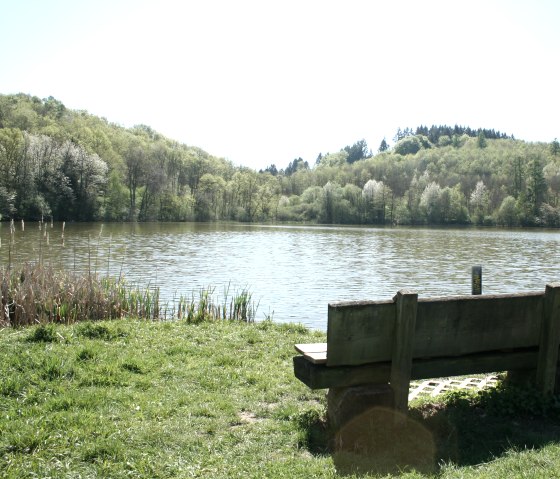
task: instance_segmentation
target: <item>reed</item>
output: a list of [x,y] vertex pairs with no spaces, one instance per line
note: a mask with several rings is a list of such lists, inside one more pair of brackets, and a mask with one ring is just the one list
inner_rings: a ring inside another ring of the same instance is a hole
[[215,288],[208,287],[198,290],[198,299],[193,291],[190,296],[180,296],[178,300],[173,303],[177,305],[170,311],[171,317],[175,317],[179,319],[183,319],[188,322],[215,321],[219,320],[230,321],[239,321],[251,323],[255,321],[256,314],[258,309],[258,303],[253,302],[251,293],[245,288],[240,291],[236,291],[230,294],[228,285],[224,292],[224,296],[221,302],[216,299],[215,294]]
[[72,324],[80,321],[120,319],[129,317],[149,320],[168,320],[177,319],[189,322],[216,321],[223,320],[253,322],[259,305],[253,302],[250,292],[246,289],[231,295],[227,291],[221,304],[215,297],[213,288],[200,289],[197,297],[193,292],[190,296],[182,295],[170,305],[161,301],[159,287],[148,286],[143,288],[127,284],[126,280],[122,274],[118,278],[102,277],[95,272],[82,275],[54,268],[41,262],[26,264],[19,268],[12,266],[0,268],[0,327],[18,327],[36,324],[57,323]]

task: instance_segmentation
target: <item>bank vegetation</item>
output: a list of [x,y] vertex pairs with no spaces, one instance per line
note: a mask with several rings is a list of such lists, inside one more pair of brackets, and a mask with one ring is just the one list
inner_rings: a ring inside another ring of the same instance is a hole
[[197,147],[178,143],[143,125],[125,128],[83,111],[69,110],[59,101],[51,97],[44,99],[22,94],[0,96],[0,214],[5,219],[45,219],[85,221],[182,221],[307,222],[347,224],[458,224],[560,227],[560,143],[556,140],[546,143],[529,143],[491,129],[475,129],[459,126],[436,126],[398,129],[391,145],[384,139],[374,154],[363,139],[330,153],[320,152],[313,163],[296,157],[283,168],[272,165],[262,171],[236,166]]
[[130,285],[123,276],[116,278],[101,275],[95,272],[79,274],[52,267],[39,262],[15,266],[11,265],[0,267],[0,328],[9,327],[15,328],[53,323],[71,324],[87,321],[110,320],[131,318],[156,321],[181,320],[194,323],[220,321],[254,322],[258,306],[249,290],[232,291],[228,288],[216,295],[215,288],[209,287],[187,294],[179,294],[171,301],[162,301],[159,287]]

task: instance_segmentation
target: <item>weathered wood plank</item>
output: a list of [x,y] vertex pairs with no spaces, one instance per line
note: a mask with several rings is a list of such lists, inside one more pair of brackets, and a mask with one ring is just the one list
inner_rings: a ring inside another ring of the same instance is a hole
[[326,353],[327,349],[327,343],[304,343],[300,344],[295,344],[294,346],[297,351],[302,354],[315,353],[322,352]]
[[408,407],[408,401],[409,385],[411,377],[412,357],[412,353],[416,321],[418,294],[407,290],[403,290],[398,292],[395,297],[396,307],[396,318],[393,343],[393,351],[391,365],[390,385],[393,391],[394,401],[394,408],[404,414],[394,416],[400,420],[405,417]]
[[327,360],[327,353],[326,351],[324,352],[309,352],[303,355],[303,357],[307,359],[309,361],[315,364],[326,364]]
[[293,359],[295,377],[312,389],[324,389],[334,387],[343,387],[366,384],[388,384],[391,366],[389,362],[358,366],[350,366],[330,367],[325,364],[314,364],[309,361],[303,356],[295,356]]
[[[536,348],[507,352],[482,353],[459,357],[452,357],[432,359],[414,359],[412,363],[411,380],[463,375],[536,368],[538,352]],[[334,387],[346,387],[367,384],[386,384],[390,381],[391,367],[390,362],[385,362],[356,366],[346,366],[330,367],[324,364],[313,364],[302,356],[293,357],[295,377],[312,389],[324,389]]]
[[[419,358],[446,356],[457,356],[495,350],[535,347],[539,344],[540,320],[542,316],[544,293],[521,293],[500,295],[461,296],[438,298],[419,298],[418,303],[412,357]],[[327,341],[328,346],[327,366],[356,365],[392,360],[396,309],[394,301],[370,301],[370,302],[329,303]]]
[[546,285],[539,344],[539,350],[536,377],[537,386],[543,394],[551,394],[555,387],[560,338],[560,283],[554,283]]
[[301,344],[295,344],[295,349],[302,354],[308,360],[315,364],[322,364],[326,363],[327,355],[327,343],[305,343]]
[[328,305],[328,317],[327,338],[328,350],[327,365],[334,366],[351,364],[355,365],[378,361],[387,361],[391,359],[393,333],[396,308],[392,300],[386,301],[376,301],[333,303]]
[[538,345],[544,293],[532,294],[463,296],[458,298],[419,299],[417,318],[417,328],[415,338],[414,357],[427,357],[450,356],[505,349],[531,347]]

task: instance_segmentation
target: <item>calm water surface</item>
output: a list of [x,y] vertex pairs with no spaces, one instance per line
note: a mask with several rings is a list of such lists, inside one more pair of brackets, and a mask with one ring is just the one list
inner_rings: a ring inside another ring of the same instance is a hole
[[80,272],[95,271],[116,276],[122,272],[132,284],[158,286],[167,302],[212,285],[219,300],[229,285],[230,293],[247,287],[258,304],[257,320],[271,314],[276,322],[300,322],[314,328],[326,329],[327,303],[340,300],[390,299],[401,288],[415,289],[421,296],[471,293],[470,267],[479,264],[483,266],[483,293],[495,293],[543,290],[546,282],[560,281],[560,232],[536,230],[394,228],[376,228],[312,226],[274,226],[227,224],[162,223],[134,224],[66,224],[63,247],[61,237],[62,224],[47,225],[48,245],[44,231],[40,231],[37,223],[26,223],[23,232],[20,223],[16,224],[15,241],[11,245],[9,223],[0,223],[0,266],[39,260]]

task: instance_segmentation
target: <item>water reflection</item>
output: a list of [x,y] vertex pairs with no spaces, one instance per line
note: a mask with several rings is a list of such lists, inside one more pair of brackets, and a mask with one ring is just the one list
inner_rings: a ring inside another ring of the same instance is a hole
[[382,228],[173,223],[107,224],[67,224],[62,246],[62,224],[56,224],[40,230],[38,224],[26,224],[23,232],[19,223],[12,241],[9,224],[0,225],[0,265],[39,260],[82,273],[89,271],[116,276],[123,274],[134,284],[159,286],[163,297],[170,301],[180,295],[213,285],[219,298],[229,284],[230,292],[248,287],[259,304],[258,319],[272,312],[275,320],[301,322],[312,327],[325,329],[328,302],[339,300],[384,299],[392,297],[399,288],[410,288],[424,295],[470,294],[470,268],[477,263],[483,266],[483,293],[542,290],[546,282],[560,279],[558,268],[560,233],[556,231],[527,230],[407,228]]

